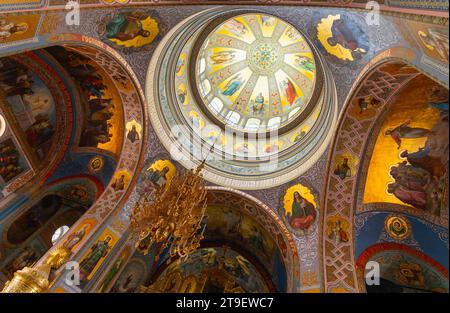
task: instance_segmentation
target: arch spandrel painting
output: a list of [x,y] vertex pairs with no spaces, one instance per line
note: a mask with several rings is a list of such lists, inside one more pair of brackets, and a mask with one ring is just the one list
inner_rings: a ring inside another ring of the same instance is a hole
[[369,43],[369,39],[359,23],[352,19],[351,15],[345,14],[338,14],[336,15],[329,15],[321,19],[317,26],[317,36],[324,49],[330,54],[341,60],[348,61],[355,61],[360,59],[366,55],[370,50]]
[[144,11],[137,11],[129,11],[112,14],[104,18],[104,19],[99,26],[99,32],[102,38],[107,42],[111,43],[117,47],[130,48],[140,48],[153,42],[159,38],[160,26],[158,22],[154,17],[157,14],[153,12],[148,13]]
[[309,188],[299,183],[288,188],[285,193],[283,199],[283,214],[286,222],[292,230],[298,234],[302,234],[307,233],[316,220],[318,215],[317,208],[317,203],[314,195]]
[[364,200],[364,204],[379,203],[391,203],[411,207],[423,212],[439,217],[448,204],[445,195],[448,191],[448,91],[424,76],[419,76],[408,84],[405,90],[399,93],[387,115],[381,127],[377,137],[367,174]]

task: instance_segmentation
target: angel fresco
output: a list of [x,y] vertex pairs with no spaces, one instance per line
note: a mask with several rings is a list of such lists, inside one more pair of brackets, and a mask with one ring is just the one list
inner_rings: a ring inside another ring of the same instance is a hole
[[429,134],[430,130],[422,128],[416,127],[410,127],[411,120],[409,120],[398,126],[393,129],[389,129],[385,131],[385,135],[387,136],[391,136],[393,140],[397,143],[398,147],[396,148],[400,149],[401,147],[401,140],[404,138],[412,139],[413,138],[420,138],[425,137]]
[[215,53],[210,57],[213,63],[214,64],[218,65],[219,64],[230,62],[234,60],[235,56],[236,56],[234,52],[230,51],[220,51]]
[[367,37],[359,25],[344,15],[340,19],[334,20],[331,29],[332,36],[327,39],[328,44],[332,46],[340,45],[345,48],[350,50],[353,58],[355,59],[359,59],[369,51],[369,42]]
[[403,202],[416,208],[424,210],[438,216],[445,202],[445,190],[448,183],[446,177],[449,158],[448,153],[449,142],[448,95],[435,88],[430,90],[428,97],[429,101],[428,105],[433,108],[439,111],[439,120],[430,130],[419,128],[412,128],[408,126],[409,121],[396,128],[389,133],[392,137],[392,133],[399,138],[426,138],[424,145],[419,147],[416,151],[403,150],[399,156],[405,160],[390,168],[390,175],[395,181],[387,185],[387,191]]
[[241,75],[237,75],[237,76],[231,79],[226,85],[223,90],[222,94],[227,96],[231,96],[235,94],[239,89],[243,83],[244,81],[244,80]]

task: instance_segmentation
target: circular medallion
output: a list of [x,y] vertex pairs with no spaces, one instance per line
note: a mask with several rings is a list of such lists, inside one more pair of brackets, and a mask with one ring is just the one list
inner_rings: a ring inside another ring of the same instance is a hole
[[278,45],[275,45],[268,42],[260,42],[251,49],[249,55],[251,56],[248,60],[248,65],[252,68],[254,72],[258,72],[262,74],[270,74],[277,65],[280,58],[280,53],[278,50]]
[[399,216],[393,215],[389,215],[385,220],[385,229],[389,235],[393,238],[397,240],[402,240],[406,238],[410,235],[411,229],[409,222],[406,218]]
[[89,161],[89,169],[90,171],[95,173],[100,171],[103,167],[104,165],[104,161],[102,157],[98,156],[94,157]]

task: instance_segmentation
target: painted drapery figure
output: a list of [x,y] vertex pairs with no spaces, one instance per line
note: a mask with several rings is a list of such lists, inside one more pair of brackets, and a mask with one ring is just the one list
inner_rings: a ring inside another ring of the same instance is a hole
[[101,259],[105,257],[111,248],[109,244],[111,240],[111,237],[107,236],[103,241],[99,241],[92,246],[91,250],[87,256],[81,261],[80,266],[80,281],[86,281],[89,275],[90,275]]
[[296,229],[305,230],[309,228],[315,220],[316,216],[316,211],[314,205],[307,200],[303,197],[298,192],[294,192],[294,197],[292,205],[292,211],[290,215],[288,213],[288,220],[292,228]]

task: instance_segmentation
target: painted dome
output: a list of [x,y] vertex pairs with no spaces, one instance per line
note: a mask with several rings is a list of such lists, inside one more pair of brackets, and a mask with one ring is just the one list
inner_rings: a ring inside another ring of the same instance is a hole
[[299,31],[281,19],[269,15],[252,13],[236,16],[227,20],[216,27],[203,42],[200,49],[196,60],[195,77],[201,100],[210,115],[219,124],[224,124],[243,131],[270,130],[283,127],[298,117],[306,108],[313,93],[316,75],[316,68],[313,54],[309,46]]
[[158,48],[148,70],[147,91],[152,124],[160,141],[184,167],[193,168],[208,155],[205,165],[204,178],[220,185],[243,189],[265,188],[281,184],[301,174],[319,158],[331,138],[330,132],[337,117],[334,82],[316,49],[298,28],[280,18],[260,12],[245,10],[217,10],[206,11],[195,19],[187,19],[175,27]]

